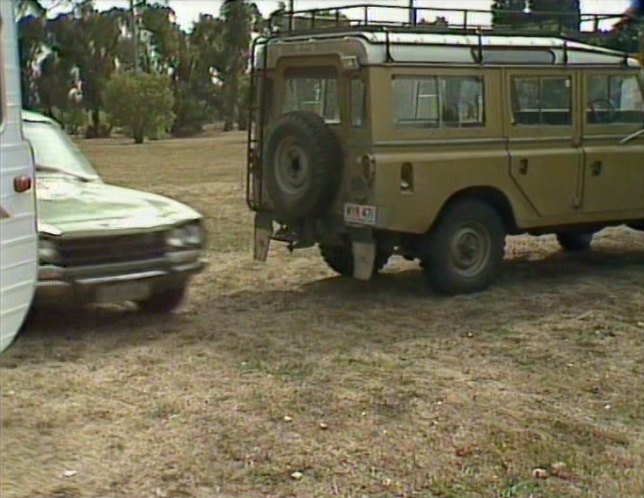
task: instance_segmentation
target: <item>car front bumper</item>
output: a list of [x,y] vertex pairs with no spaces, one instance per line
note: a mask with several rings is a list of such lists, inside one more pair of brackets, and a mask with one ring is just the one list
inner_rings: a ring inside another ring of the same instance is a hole
[[65,268],[52,265],[40,265],[39,274],[35,297],[35,304],[66,304],[115,303],[129,301],[144,300],[165,291],[186,286],[192,276],[202,271],[207,264],[201,257],[201,251],[196,250],[169,254],[161,258],[142,261],[70,268]]

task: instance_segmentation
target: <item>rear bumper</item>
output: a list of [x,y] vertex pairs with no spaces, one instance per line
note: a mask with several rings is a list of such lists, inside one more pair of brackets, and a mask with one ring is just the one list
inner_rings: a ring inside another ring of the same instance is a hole
[[202,271],[207,264],[200,256],[198,251],[186,251],[186,254],[176,254],[153,260],[87,267],[65,268],[49,265],[40,266],[35,298],[35,304],[79,304],[121,302],[145,298],[161,292],[186,286],[192,276]]

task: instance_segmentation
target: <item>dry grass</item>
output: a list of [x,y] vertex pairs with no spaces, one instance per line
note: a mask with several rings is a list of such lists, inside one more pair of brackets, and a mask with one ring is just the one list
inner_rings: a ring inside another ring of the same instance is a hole
[[[171,319],[148,319],[127,308],[109,308],[35,317],[0,363],[2,404],[0,491],[3,497],[215,497],[219,496],[376,497],[492,497],[641,497],[644,493],[644,234],[622,229],[604,231],[587,257],[564,256],[550,238],[510,240],[505,278],[488,293],[445,300],[430,293],[415,265],[394,259],[382,276],[367,284],[334,277],[312,250],[292,255],[276,246],[267,265],[250,260],[251,218],[242,200],[243,136],[229,135],[135,146],[117,140],[82,143],[107,180],[159,192],[190,203],[205,213],[210,231],[209,269],[195,280],[188,303]],[[533,477],[535,467],[547,470],[546,479]],[[66,469],[78,472],[63,478]]]

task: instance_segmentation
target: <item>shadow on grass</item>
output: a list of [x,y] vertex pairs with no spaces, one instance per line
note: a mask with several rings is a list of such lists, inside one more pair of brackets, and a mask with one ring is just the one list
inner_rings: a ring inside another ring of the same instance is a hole
[[[47,351],[56,348],[60,350],[76,345],[77,358],[85,348],[107,352],[147,343],[171,334],[176,334],[178,343],[219,342],[224,338],[251,338],[250,344],[234,346],[244,349],[256,344],[252,337],[278,339],[316,329],[336,331],[327,336],[315,333],[306,348],[325,348],[344,335],[343,346],[351,347],[363,341],[382,344],[421,336],[446,338],[464,336],[475,330],[487,330],[510,325],[515,321],[537,319],[543,312],[554,313],[574,305],[573,301],[584,302],[584,295],[596,301],[629,288],[638,291],[644,278],[644,248],[618,252],[604,249],[581,255],[573,255],[556,252],[536,261],[519,258],[506,261],[503,278],[484,293],[449,297],[439,296],[431,291],[423,272],[409,264],[398,270],[396,265],[367,283],[337,276],[306,282],[288,289],[259,289],[227,293],[219,288],[217,294],[189,301],[184,311],[173,315],[158,316],[142,314],[132,306],[47,308],[39,309],[31,315],[13,346],[4,357],[47,357]],[[43,348],[42,354],[34,356],[30,350],[35,347]]]

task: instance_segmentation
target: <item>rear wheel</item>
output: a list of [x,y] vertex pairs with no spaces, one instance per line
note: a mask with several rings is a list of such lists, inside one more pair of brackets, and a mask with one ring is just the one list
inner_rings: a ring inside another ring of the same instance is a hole
[[[341,275],[349,277],[353,276],[354,266],[353,253],[350,242],[347,241],[345,244],[339,245],[320,244],[320,251],[323,258],[327,265],[333,270]],[[391,255],[390,252],[381,248],[377,248],[376,253],[376,257],[374,263],[374,273],[382,269],[387,263]]]
[[593,239],[593,233],[568,232],[557,234],[557,239],[561,247],[567,252],[583,252],[589,250]]
[[473,199],[460,201],[450,206],[442,216],[437,225],[428,236],[421,260],[422,266],[431,287],[439,293],[449,295],[471,293],[484,290],[496,280],[501,272],[504,254],[505,230],[503,222],[497,211],[485,202]]
[[181,305],[185,297],[186,287],[184,286],[178,288],[170,289],[154,293],[147,299],[136,302],[137,306],[144,312],[156,314],[170,313]]

